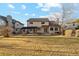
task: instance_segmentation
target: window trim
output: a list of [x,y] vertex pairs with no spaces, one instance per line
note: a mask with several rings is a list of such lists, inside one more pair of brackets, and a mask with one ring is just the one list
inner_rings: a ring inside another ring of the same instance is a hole
[[53,31],[55,29],[51,28],[50,27],[50,31]]
[[45,24],[45,22],[41,22],[41,24]]
[[55,27],[55,31],[58,31],[58,27]]
[[30,22],[30,24],[33,24],[33,22]]

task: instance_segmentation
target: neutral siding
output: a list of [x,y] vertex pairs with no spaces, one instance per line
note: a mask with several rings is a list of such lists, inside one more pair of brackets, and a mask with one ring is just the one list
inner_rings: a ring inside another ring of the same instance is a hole
[[15,28],[22,28],[24,26],[20,24],[21,23],[16,22],[15,24]]
[[27,22],[27,27],[35,26],[38,27],[42,27],[42,25],[49,25],[49,22],[45,22],[45,24],[41,24],[41,22],[33,22],[33,24],[30,24],[30,22]]
[[[60,30],[58,26],[57,29],[58,27],[58,31],[55,30],[56,27],[49,27],[49,32],[50,34],[54,34],[55,32],[60,32]],[[50,30],[50,28],[53,28],[53,31]]]

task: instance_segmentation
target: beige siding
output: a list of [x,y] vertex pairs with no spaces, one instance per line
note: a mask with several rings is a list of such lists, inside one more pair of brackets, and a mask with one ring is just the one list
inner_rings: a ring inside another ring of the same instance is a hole
[[[58,31],[55,30],[56,27],[49,27],[49,33],[51,34],[55,34],[55,32],[58,32],[61,30],[57,27],[58,29]],[[53,28],[53,31],[50,30],[50,28]]]
[[39,28],[41,29],[37,30],[37,33],[44,33],[44,29],[43,28]]
[[15,24],[15,28],[22,28],[24,26],[20,24],[21,23],[16,22]]
[[30,24],[30,22],[27,22],[27,26],[30,27],[28,26],[33,26],[42,27],[42,25],[49,25],[49,22],[45,22],[45,24],[41,24],[41,22],[33,22],[33,24]]

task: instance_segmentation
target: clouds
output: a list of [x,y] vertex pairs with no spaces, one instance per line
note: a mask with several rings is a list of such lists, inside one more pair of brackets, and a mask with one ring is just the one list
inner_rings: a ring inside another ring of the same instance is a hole
[[[12,4],[8,4],[8,7],[14,9],[16,8],[16,6]],[[26,9],[26,5],[20,5],[20,7],[23,11],[24,10]]]
[[25,10],[26,8],[26,6],[25,5],[21,5],[22,9]]
[[52,3],[48,4],[50,3],[38,3],[36,8],[40,8],[42,12],[43,11],[51,11],[49,10],[53,7],[56,7],[61,8],[61,4]]
[[9,7],[13,9],[15,8],[12,4],[8,4]]
[[34,13],[31,14],[32,16],[36,16],[36,14]]
[[39,18],[48,18],[48,15],[44,16],[39,16]]
[[26,13],[23,15],[31,17],[35,17],[37,15],[35,13],[29,14],[30,13]]
[[27,16],[30,14],[26,13],[23,15]]
[[50,8],[41,8],[41,11],[50,11]]

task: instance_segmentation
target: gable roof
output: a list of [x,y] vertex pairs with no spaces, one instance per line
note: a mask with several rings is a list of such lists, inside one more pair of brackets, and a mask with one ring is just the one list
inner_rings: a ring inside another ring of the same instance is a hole
[[54,21],[50,21],[49,24],[49,26],[59,26],[60,28],[60,25]]
[[4,20],[3,21],[7,22],[8,24],[7,18],[3,16],[0,15],[0,18]]
[[[0,15],[0,19],[4,19],[2,20],[8,23],[7,18],[8,17],[2,16]],[[21,25],[25,25],[24,24],[14,19],[12,19],[12,23],[15,24],[17,22],[21,24]]]
[[49,19],[47,18],[30,18],[30,19],[26,21],[28,22],[49,22]]
[[12,19],[12,23],[15,24],[17,22],[21,24],[21,25],[25,25],[24,24],[14,19]]

